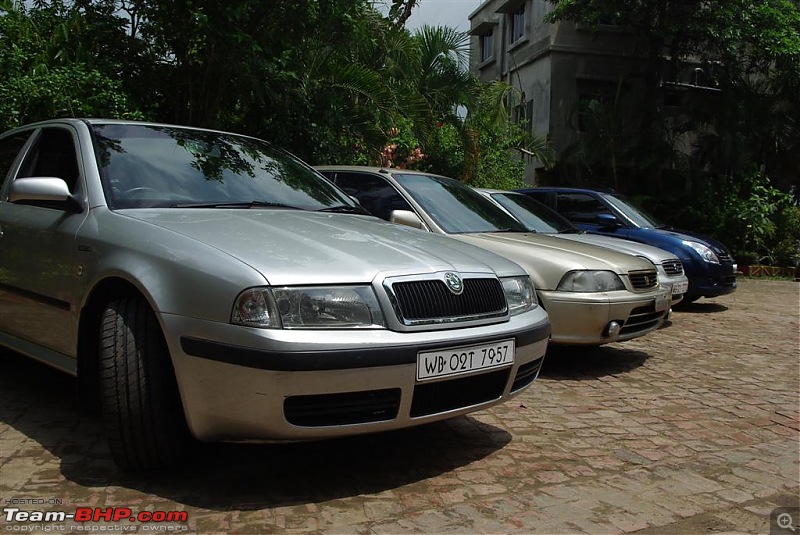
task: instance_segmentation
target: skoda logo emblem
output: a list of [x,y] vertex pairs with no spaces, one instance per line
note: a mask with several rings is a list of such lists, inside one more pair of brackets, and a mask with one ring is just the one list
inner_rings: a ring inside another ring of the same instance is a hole
[[457,274],[450,272],[444,274],[445,282],[448,288],[453,294],[460,295],[463,291],[463,283],[461,279]]

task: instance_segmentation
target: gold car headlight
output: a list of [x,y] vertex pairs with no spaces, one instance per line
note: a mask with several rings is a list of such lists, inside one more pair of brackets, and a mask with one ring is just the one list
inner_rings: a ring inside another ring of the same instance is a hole
[[537,301],[534,287],[528,276],[521,276],[517,277],[512,277],[502,278],[501,281],[508,305],[509,313],[512,316],[523,313],[537,306]]
[[575,270],[567,273],[562,279],[557,287],[557,291],[574,292],[605,292],[625,289],[625,285],[617,274],[611,271],[579,270]]
[[236,324],[266,328],[305,329],[380,328],[385,328],[385,321],[376,297],[370,286],[335,286],[333,287],[309,287],[253,288],[246,290],[240,294],[234,305],[231,321]]

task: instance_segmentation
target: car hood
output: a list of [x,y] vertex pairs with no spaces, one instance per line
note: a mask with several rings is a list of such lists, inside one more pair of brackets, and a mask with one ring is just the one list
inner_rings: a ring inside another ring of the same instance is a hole
[[565,234],[553,235],[555,237],[608,248],[617,251],[643,257],[656,264],[661,264],[666,261],[671,260],[678,260],[677,256],[669,252],[654,246],[619,238],[594,234],[582,233],[580,234]]
[[465,242],[480,246],[511,259],[518,263],[528,271],[537,287],[541,289],[554,289],[566,273],[573,270],[609,270],[621,274],[626,274],[630,271],[652,269],[654,265],[642,258],[585,243],[570,241],[552,236],[530,233],[477,233],[475,234],[456,234],[450,235]]
[[702,243],[708,246],[717,253],[723,253],[727,254],[727,250],[721,242],[707,236],[691,231],[669,228],[665,228],[661,229],[655,229],[657,232],[669,235],[682,240],[690,240]]
[[685,240],[698,242],[709,247],[719,255],[730,255],[723,244],[718,241],[703,235],[694,232],[669,228],[636,228],[630,230],[628,237],[633,240],[666,249],[678,255],[684,262],[692,257],[687,248],[682,242]]
[[476,272],[495,272],[500,276],[518,275],[523,273],[519,266],[504,258],[448,238],[394,225],[366,216],[269,209],[218,209],[188,208],[184,209],[141,209],[119,211],[124,215],[179,234],[228,254],[260,272],[273,285],[360,283],[370,282],[378,275],[411,274],[441,271]]

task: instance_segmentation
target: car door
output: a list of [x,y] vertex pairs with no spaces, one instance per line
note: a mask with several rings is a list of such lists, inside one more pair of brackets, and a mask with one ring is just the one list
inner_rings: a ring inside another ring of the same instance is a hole
[[78,286],[75,262],[75,237],[80,226],[86,217],[86,211],[75,213],[56,203],[30,202],[13,203],[8,201],[8,193],[14,180],[27,177],[58,177],[66,181],[72,193],[80,197],[85,190],[82,180],[82,167],[77,150],[77,135],[70,126],[39,128],[29,143],[21,162],[14,166],[17,170],[7,177],[0,203],[0,332],[74,357],[76,344],[77,302],[75,295]]

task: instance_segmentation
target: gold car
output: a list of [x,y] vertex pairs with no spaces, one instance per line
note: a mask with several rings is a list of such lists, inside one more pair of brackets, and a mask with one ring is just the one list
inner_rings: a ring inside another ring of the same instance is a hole
[[635,338],[657,329],[669,314],[671,297],[669,289],[660,286],[655,266],[646,259],[586,243],[573,242],[530,232],[493,202],[459,181],[438,175],[397,169],[351,166],[318,166],[317,170],[361,203],[371,214],[386,220],[431,232],[445,234],[503,255],[524,267],[534,283],[539,301],[550,317],[553,343],[595,345]]

